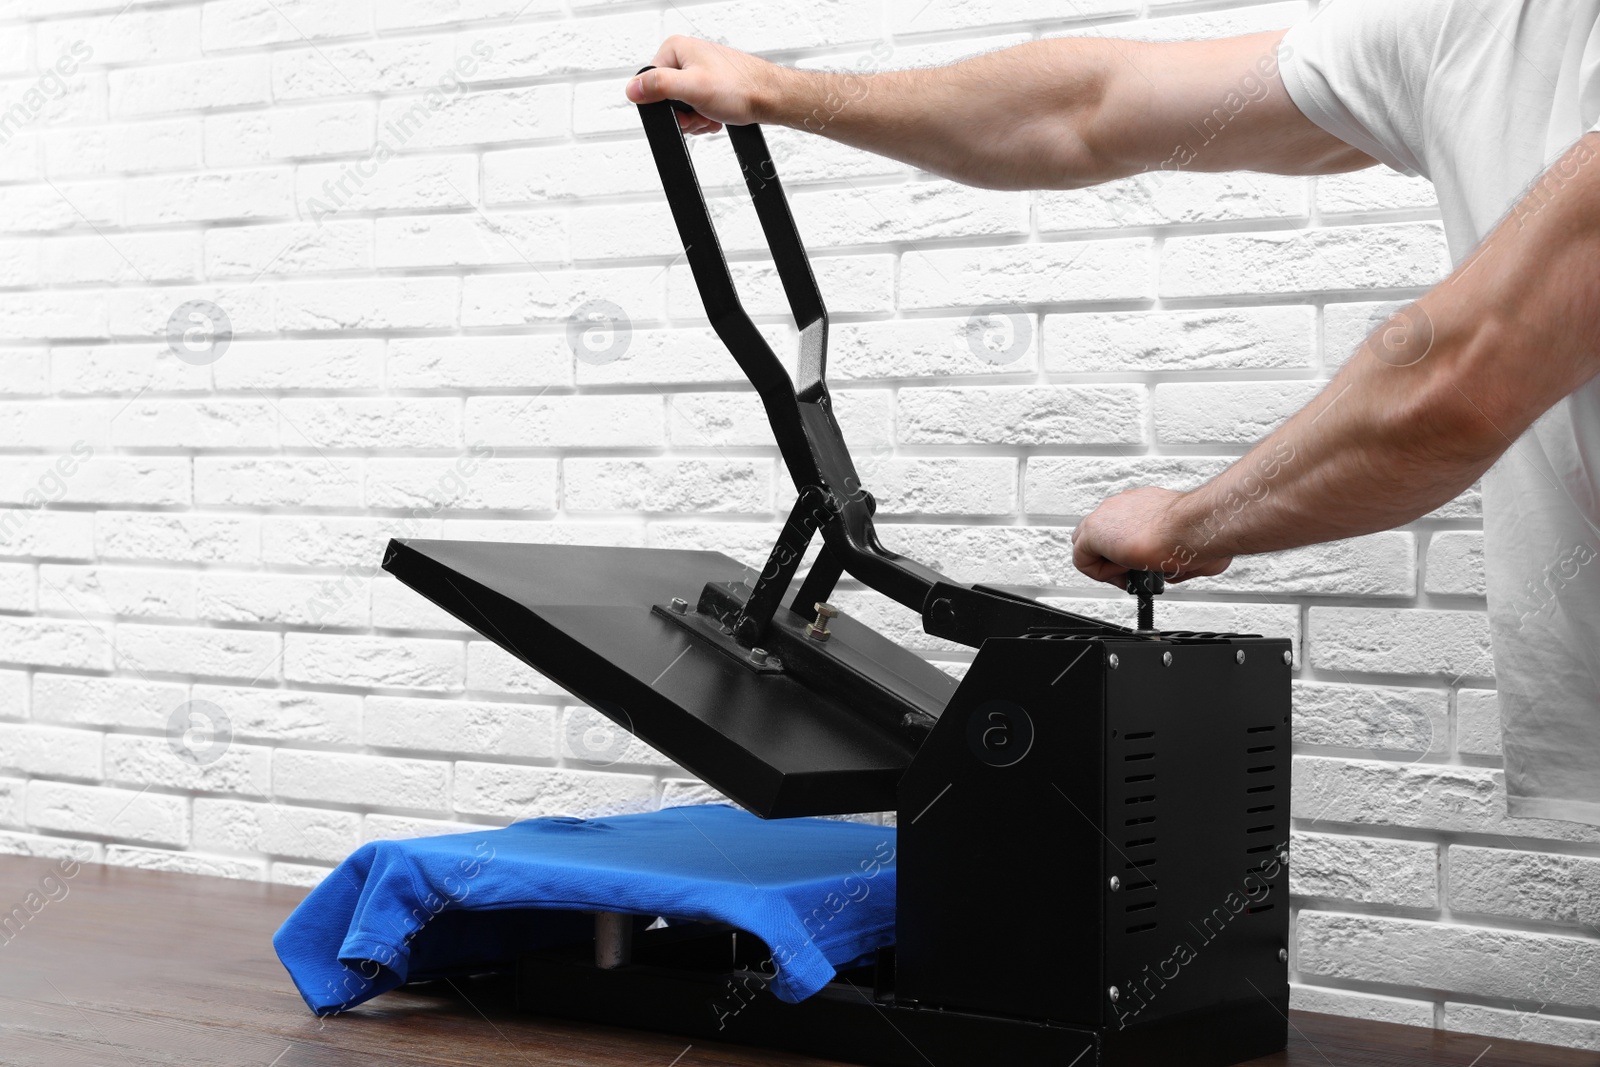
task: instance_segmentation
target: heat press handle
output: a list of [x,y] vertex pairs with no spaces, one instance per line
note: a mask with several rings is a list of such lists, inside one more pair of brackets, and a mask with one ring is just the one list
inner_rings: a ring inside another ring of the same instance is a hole
[[[696,113],[690,104],[670,99],[638,106],[663,182],[663,187],[685,247],[686,254],[710,318],[715,323],[721,316],[742,310],[688,150],[687,137],[670,111]],[[724,125],[750,193],[797,327],[805,335],[810,327],[825,333],[827,313],[760,125]],[[802,367],[802,389],[823,377],[823,366]],[[825,349],[824,342],[814,345],[819,358]],[[655,68],[647,64],[638,75]]]
[[[800,335],[798,373],[793,380],[742,306],[699,183],[686,136],[674,112],[694,110],[682,101],[662,100],[637,107],[684,250],[711,325],[757,390],[782,457],[804,502],[807,488],[831,493],[832,507],[806,512],[823,532],[832,566],[922,616],[925,632],[977,648],[991,636],[1020,634],[1033,626],[1102,633],[1107,624],[996,590],[954,583],[936,570],[882,546],[872,522],[873,500],[863,489],[832,407],[825,379],[828,321],[824,303],[759,123],[725,125]],[[779,567],[768,585],[781,590],[793,572]],[[764,606],[756,614],[771,619]]]

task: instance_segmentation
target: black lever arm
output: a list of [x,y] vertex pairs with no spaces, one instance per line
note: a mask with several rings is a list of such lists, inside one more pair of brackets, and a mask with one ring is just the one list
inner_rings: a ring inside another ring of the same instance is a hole
[[[674,110],[688,110],[680,101],[639,104],[640,115],[687,258],[711,324],[759,394],[782,457],[802,498],[819,494],[827,503],[815,520],[839,566],[866,585],[922,614],[925,631],[976,647],[987,637],[1017,635],[1032,626],[1104,631],[1123,629],[998,591],[954,583],[936,571],[882,546],[872,523],[873,499],[861,484],[833,411],[825,380],[828,319],[824,304],[759,124],[726,126],[800,335],[799,391],[742,306]],[[753,632],[758,637],[771,619],[757,619]]]

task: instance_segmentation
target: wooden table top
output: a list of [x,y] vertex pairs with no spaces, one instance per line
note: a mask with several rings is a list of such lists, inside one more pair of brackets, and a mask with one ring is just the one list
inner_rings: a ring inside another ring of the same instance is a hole
[[[697,1067],[826,1067],[829,1061],[687,1040],[678,1037],[528,1017],[511,1010],[509,982],[484,978],[434,990],[396,990],[342,1016],[319,1020],[308,1011],[272,950],[270,936],[306,891],[267,884],[84,864],[72,878],[40,888],[55,861],[0,856],[0,911],[32,903],[0,929],[0,1064],[34,1067],[139,1067],[178,1064],[223,1067],[343,1067],[356,1062],[398,1065],[550,1065]],[[1294,1013],[1289,1050],[1251,1063],[1255,1067],[1597,1067],[1600,1055],[1307,1013]]]

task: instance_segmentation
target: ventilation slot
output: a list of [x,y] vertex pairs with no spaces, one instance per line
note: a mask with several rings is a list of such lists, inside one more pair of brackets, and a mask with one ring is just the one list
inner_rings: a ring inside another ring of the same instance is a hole
[[1246,831],[1247,834],[1254,834],[1272,831],[1275,829],[1275,824],[1267,824],[1248,828]]
[[1249,748],[1245,752],[1252,755],[1261,753],[1275,751],[1276,745],[1267,745]]
[[1268,804],[1246,809],[1246,814],[1256,814],[1274,811],[1277,806],[1274,804]]
[[[1124,909],[1131,919],[1140,913],[1141,921],[1131,921],[1123,929],[1127,935],[1148,933],[1158,928],[1157,887],[1152,878],[1157,858],[1133,859],[1124,854],[1125,869],[1140,872],[1136,877],[1130,876],[1122,887],[1123,894],[1137,893],[1148,899],[1126,904]],[[1155,792],[1133,791],[1142,785],[1147,791],[1157,777],[1156,773],[1137,771],[1138,765],[1157,759],[1157,751],[1129,751],[1125,749],[1124,762],[1131,765],[1123,781],[1133,795],[1124,796],[1124,805],[1131,808],[1152,805],[1159,799]],[[1128,748],[1147,748],[1158,731],[1151,729],[1127,733],[1124,738],[1129,744]],[[1138,832],[1133,828],[1150,828],[1158,820],[1154,814],[1127,818],[1124,825],[1132,832]],[[1157,837],[1128,838],[1124,843],[1125,850],[1131,851],[1156,845]]]
[[1271,851],[1278,846],[1271,844],[1252,847],[1245,850],[1247,854],[1256,854]]
[[1259,766],[1247,768],[1247,773],[1252,774],[1271,772],[1276,769],[1275,765],[1261,765]]
[[1276,725],[1266,725],[1247,728],[1247,733],[1254,734],[1271,732],[1276,729]]
[[1247,788],[1247,794],[1257,794],[1271,792],[1275,790],[1275,785],[1261,785]]
[[1267,912],[1274,910],[1277,905],[1269,903],[1246,909],[1246,914],[1255,914]]

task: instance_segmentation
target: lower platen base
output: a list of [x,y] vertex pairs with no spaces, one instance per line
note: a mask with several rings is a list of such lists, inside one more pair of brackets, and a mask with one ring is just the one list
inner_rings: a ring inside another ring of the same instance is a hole
[[1287,986],[1253,1004],[1235,1005],[1192,1018],[1174,1017],[1151,1027],[1097,1030],[902,1004],[879,986],[873,967],[847,972],[815,996],[795,1005],[777,1000],[754,974],[641,963],[603,971],[584,959],[552,954],[526,957],[518,968],[517,1005],[532,1014],[678,1034],[686,1037],[774,1049],[881,1067],[1111,1067],[1225,1067],[1278,1051],[1286,1045],[1288,997]]

